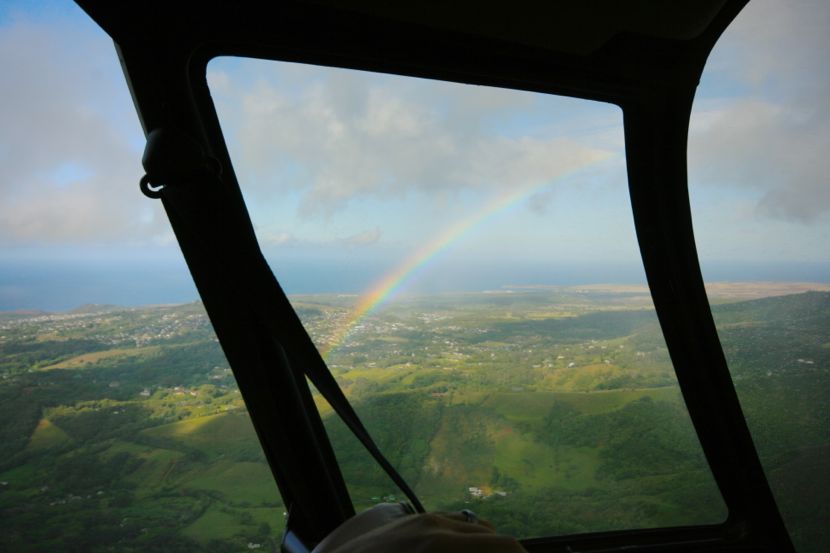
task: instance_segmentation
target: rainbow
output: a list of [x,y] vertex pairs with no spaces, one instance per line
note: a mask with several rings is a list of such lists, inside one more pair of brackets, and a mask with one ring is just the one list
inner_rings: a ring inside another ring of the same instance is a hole
[[368,315],[390,299],[418,274],[422,272],[433,261],[460,239],[498,214],[506,211],[521,203],[535,193],[588,167],[605,160],[610,156],[600,156],[601,158],[583,166],[564,173],[552,181],[547,181],[537,185],[518,189],[496,197],[476,211],[457,221],[413,252],[409,257],[371,286],[368,291],[361,295],[356,304],[346,318],[337,325],[325,347],[320,350],[325,360],[336,349],[343,344],[353,329]]

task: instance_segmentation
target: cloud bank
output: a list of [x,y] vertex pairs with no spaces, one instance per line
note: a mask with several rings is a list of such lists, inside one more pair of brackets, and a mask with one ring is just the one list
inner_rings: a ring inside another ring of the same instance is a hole
[[[496,194],[503,189],[536,185],[621,152],[621,146],[597,138],[614,124],[608,110],[600,110],[601,130],[585,135],[584,118],[600,112],[575,99],[540,110],[536,95],[482,87],[471,89],[439,82],[403,80],[344,71],[319,71],[305,67],[252,62],[254,70],[220,60],[210,66],[209,79],[245,190],[266,201],[280,202],[288,191],[298,199],[298,219],[323,220],[359,201],[406,200],[416,195],[451,203],[460,193]],[[77,244],[169,241],[169,226],[159,204],[141,197],[136,183],[140,175],[141,131],[110,40],[78,10],[71,18],[18,17],[0,25],[0,70],[6,79],[0,113],[0,246],[34,244]],[[692,122],[689,151],[691,184],[712,189],[727,187],[746,191],[756,217],[816,226],[827,221],[830,210],[830,73],[823,68],[830,54],[830,3],[753,0],[723,37],[707,67]],[[349,246],[372,245],[387,235],[368,222],[342,230],[333,243]],[[309,243],[293,235],[292,220],[285,219],[286,232],[275,232],[264,241],[272,245]],[[531,209],[542,213],[558,192],[552,188],[541,191],[530,200]]]
[[742,188],[755,192],[755,215],[808,224],[827,220],[830,209],[830,76],[825,66],[830,54],[830,3],[819,1],[752,0],[717,44],[705,71],[691,123],[689,146],[690,176],[693,185]]
[[7,79],[0,108],[0,221],[0,242],[4,244],[107,242],[118,240],[143,240],[161,235],[166,229],[158,207],[143,201],[136,184],[141,172],[140,128],[110,40],[90,22],[62,21],[34,21],[17,18],[0,27],[0,71]]
[[279,73],[274,62],[247,61],[260,77],[254,85],[235,88],[221,61],[208,73],[221,121],[230,140],[231,151],[244,188],[262,198],[288,191],[301,194],[300,212],[305,215],[329,215],[342,209],[355,200],[400,198],[416,192],[438,197],[476,189],[490,194],[509,189],[530,187],[550,182],[565,173],[608,158],[613,153],[564,136],[538,137],[522,132],[514,136],[502,130],[512,115],[527,114],[528,95],[484,88],[462,90],[459,85],[412,80],[403,83],[398,79],[334,70],[301,70],[299,75],[288,68]]

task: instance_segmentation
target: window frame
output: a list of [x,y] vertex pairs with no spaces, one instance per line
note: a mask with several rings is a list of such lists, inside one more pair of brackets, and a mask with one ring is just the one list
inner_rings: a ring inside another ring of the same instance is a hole
[[555,94],[617,104],[623,112],[628,178],[638,242],[655,308],[692,422],[730,515],[721,525],[622,531],[522,540],[528,551],[602,551],[624,547],[636,551],[793,551],[746,425],[717,334],[702,279],[693,234],[686,173],[686,144],[692,101],[706,59],[717,38],[745,4],[745,0],[728,0],[702,34],[687,40],[652,39],[621,33],[591,56],[565,54],[481,36],[431,28],[317,4],[236,7],[216,2],[151,10],[139,2],[113,7],[101,0],[77,1],[113,37],[145,133],[167,128],[184,137],[160,155],[145,155],[145,169],[165,185],[160,195],[183,254],[237,380],[268,461],[289,511],[288,529],[309,546],[355,512],[303,374],[310,370],[327,372],[327,368],[260,252],[207,86],[206,72],[209,61],[218,56],[241,56],[363,70]]

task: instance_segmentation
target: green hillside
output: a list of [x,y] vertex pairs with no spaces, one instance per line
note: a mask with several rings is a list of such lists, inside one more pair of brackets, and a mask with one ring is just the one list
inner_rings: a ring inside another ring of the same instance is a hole
[[[684,407],[655,315],[641,291],[539,288],[504,294],[467,294],[404,299],[369,317],[329,357],[331,369],[384,452],[431,509],[471,508],[503,530],[521,536],[717,523],[727,516]],[[251,544],[276,552],[285,510],[229,369],[199,304],[141,309],[95,308],[64,314],[31,314],[0,318],[0,432],[5,454],[0,461],[0,551],[243,551]],[[830,293],[810,293],[717,304],[714,313],[740,398],[768,475],[800,553],[820,553],[828,543],[826,498],[830,485]],[[317,398],[356,508],[401,498],[399,493],[321,399]],[[298,311],[314,340],[325,343],[348,312],[350,298],[318,296],[297,299]]]

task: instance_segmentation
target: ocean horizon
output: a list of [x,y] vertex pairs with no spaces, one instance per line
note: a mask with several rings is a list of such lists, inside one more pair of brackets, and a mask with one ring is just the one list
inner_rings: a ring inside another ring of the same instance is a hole
[[[146,260],[112,262],[62,259],[58,260],[3,261],[0,265],[0,311],[30,310],[66,311],[88,304],[109,304],[130,307],[146,305],[186,303],[200,299],[183,260],[150,261]],[[643,268],[637,264],[609,263],[549,263],[529,262],[500,264],[479,262],[449,264],[435,267],[435,271],[420,276],[408,285],[402,292],[422,294],[496,290],[509,286],[607,284],[645,284]],[[343,293],[360,294],[370,289],[390,268],[383,263],[351,265],[338,261],[304,260],[271,264],[279,282],[288,295]],[[775,263],[703,262],[702,267],[707,282],[803,282],[830,283],[830,263]]]

